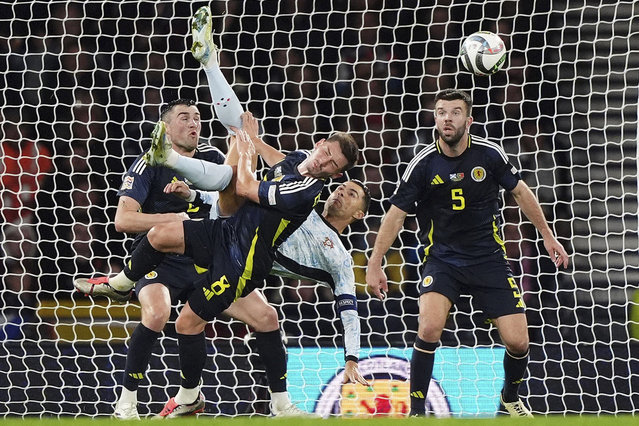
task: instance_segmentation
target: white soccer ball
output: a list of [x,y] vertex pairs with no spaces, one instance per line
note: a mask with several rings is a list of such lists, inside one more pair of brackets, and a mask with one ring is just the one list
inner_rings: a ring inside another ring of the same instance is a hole
[[506,59],[507,53],[503,40],[497,35],[488,31],[479,31],[467,37],[462,46],[460,55],[462,63],[467,70],[475,74],[485,76],[494,74],[501,69]]

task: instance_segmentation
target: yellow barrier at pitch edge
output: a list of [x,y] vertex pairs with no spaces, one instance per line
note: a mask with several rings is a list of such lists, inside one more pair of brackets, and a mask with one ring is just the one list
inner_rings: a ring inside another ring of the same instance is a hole
[[57,340],[73,342],[85,341],[98,342],[103,341],[104,343],[118,341],[123,341],[129,338],[134,328],[140,320],[141,311],[139,305],[135,303],[129,303],[125,305],[115,304],[105,301],[95,301],[91,299],[70,299],[61,301],[45,300],[40,302],[37,313],[42,322],[53,327]]

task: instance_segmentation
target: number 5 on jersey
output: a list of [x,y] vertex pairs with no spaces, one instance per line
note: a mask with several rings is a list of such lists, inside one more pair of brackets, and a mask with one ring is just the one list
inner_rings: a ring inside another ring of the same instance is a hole
[[453,210],[464,210],[465,208],[465,199],[463,196],[463,192],[462,188],[453,188],[455,189],[451,189],[452,207]]

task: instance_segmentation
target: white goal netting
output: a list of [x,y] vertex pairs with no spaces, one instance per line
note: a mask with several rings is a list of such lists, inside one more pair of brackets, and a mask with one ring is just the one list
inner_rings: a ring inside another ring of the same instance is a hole
[[[535,414],[636,413],[639,409],[639,272],[637,228],[637,142],[639,83],[639,7],[634,1],[598,2],[439,1],[349,1],[301,2],[288,0],[276,2],[211,1],[223,72],[246,107],[262,120],[265,140],[282,149],[311,148],[313,141],[336,130],[350,131],[363,146],[361,164],[348,175],[368,184],[374,197],[367,219],[349,228],[344,239],[355,260],[362,331],[361,370],[375,383],[369,388],[339,385],[343,363],[341,331],[330,290],[306,282],[269,280],[265,294],[279,312],[288,347],[289,390],[298,407],[326,414],[367,415],[404,413],[408,402],[407,363],[417,327],[417,266],[420,258],[415,221],[410,218],[387,259],[391,293],[385,303],[371,298],[363,286],[366,258],[399,177],[414,154],[433,139],[433,96],[449,86],[470,91],[475,103],[471,132],[501,144],[538,197],[552,227],[572,257],[569,270],[557,272],[544,253],[541,238],[507,194],[504,198],[504,238],[529,311],[531,359],[522,394]],[[146,147],[161,105],[177,97],[195,98],[205,121],[203,136],[225,151],[225,129],[214,119],[204,75],[190,53],[189,16],[205,2],[133,1],[0,1],[0,97],[2,226],[0,307],[0,416],[110,416],[124,366],[127,338],[140,316],[136,303],[121,306],[84,298],[73,292],[73,276],[119,272],[131,240],[115,230],[116,193],[126,169]],[[494,416],[503,378],[500,338],[467,298],[451,314],[438,351],[429,400],[434,415]],[[203,379],[208,415],[268,414],[268,394],[262,367],[243,324],[221,320],[209,327],[209,358]],[[170,324],[157,346],[139,396],[141,414],[157,413],[178,388],[179,376],[175,334]],[[503,70],[491,77],[476,77],[463,70],[457,56],[464,37],[478,30],[490,30],[502,36],[510,53]]]

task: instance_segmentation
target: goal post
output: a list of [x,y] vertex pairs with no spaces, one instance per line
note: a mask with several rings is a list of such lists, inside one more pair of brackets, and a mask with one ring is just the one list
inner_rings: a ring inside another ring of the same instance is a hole
[[[474,98],[472,133],[500,144],[539,199],[551,227],[571,256],[571,267],[557,271],[546,254],[540,236],[507,193],[503,195],[503,238],[526,305],[531,344],[530,361],[522,395],[535,414],[625,414],[639,411],[639,280],[637,204],[639,61],[637,5],[631,1],[593,3],[570,0],[547,2],[490,1],[448,2],[351,1],[299,2],[288,0],[276,2],[211,1],[222,70],[244,106],[260,119],[265,142],[284,150],[311,149],[314,142],[337,130],[351,132],[362,147],[360,164],[347,175],[367,183],[374,197],[368,216],[347,229],[343,238],[353,257],[362,329],[360,365],[372,387],[341,386],[339,379],[344,365],[341,330],[330,289],[312,283],[269,278],[263,293],[278,310],[288,350],[289,392],[299,407],[326,415],[363,416],[405,414],[410,350],[417,331],[417,272],[422,256],[415,219],[410,216],[385,260],[390,290],[386,301],[375,300],[365,287],[366,262],[388,202],[408,162],[434,138],[433,101],[436,92],[451,87],[467,90]],[[2,226],[0,345],[0,416],[110,416],[119,391],[130,332],[141,318],[136,303],[121,306],[82,297],[73,291],[72,278],[97,273],[114,274],[121,269],[132,239],[114,229],[117,194],[125,170],[149,144],[149,136],[163,104],[180,96],[196,100],[203,117],[203,135],[225,152],[227,130],[215,119],[204,74],[190,53],[189,17],[203,2],[34,1],[0,3],[0,103]],[[439,416],[495,416],[503,377],[503,347],[495,330],[469,298],[462,298],[447,321],[428,399],[430,413]],[[268,393],[263,370],[248,329],[236,322],[221,318],[207,328],[208,359],[202,381],[209,416],[268,414]],[[173,318],[157,345],[139,396],[141,414],[158,413],[180,384]],[[494,32],[504,40],[509,54],[503,69],[491,77],[474,76],[463,69],[457,55],[465,37],[480,29]]]

